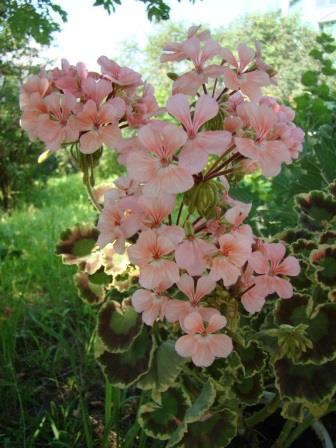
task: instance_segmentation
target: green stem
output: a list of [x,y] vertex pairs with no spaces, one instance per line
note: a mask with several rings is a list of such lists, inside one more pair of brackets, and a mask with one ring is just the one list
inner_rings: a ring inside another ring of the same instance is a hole
[[210,168],[205,175],[205,178],[211,173],[215,170],[219,163],[221,163],[228,153],[230,153],[234,148],[234,144],[233,146],[227,149],[214,163]]
[[[305,431],[311,426],[312,426],[314,422],[318,420],[317,418],[311,415],[310,415],[306,417],[304,421],[297,426],[289,435],[289,436],[285,441],[281,448],[289,448],[296,439]],[[327,410],[323,415],[324,416],[332,412],[336,412],[336,403],[334,403],[329,406]]]
[[[280,448],[285,448],[290,447],[295,440],[313,424],[316,419],[314,416],[310,415],[292,431],[288,438],[286,439],[284,444]],[[277,447],[279,446],[278,444]]]
[[102,211],[102,208],[94,196],[92,188],[90,184],[90,182],[85,182],[86,190],[87,188],[88,195],[93,205],[98,212],[99,213],[103,212]]
[[295,425],[297,423],[293,422],[295,421],[287,420],[284,425],[279,435],[272,448],[282,448],[285,446],[284,444],[289,434]]
[[276,394],[272,400],[263,408],[259,411],[247,418],[245,422],[247,429],[250,429],[254,427],[266,419],[275,412],[278,408],[280,404],[280,398],[278,394]]
[[110,426],[111,428],[112,418],[112,405],[113,387],[106,378],[105,389],[105,396],[104,417],[104,433],[103,446],[104,448],[108,448],[110,446],[109,442]]

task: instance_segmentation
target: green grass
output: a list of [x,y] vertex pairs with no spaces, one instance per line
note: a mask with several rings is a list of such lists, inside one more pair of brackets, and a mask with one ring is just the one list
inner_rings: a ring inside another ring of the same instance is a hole
[[62,265],[60,258],[55,255],[55,245],[62,230],[78,222],[93,222],[94,215],[79,177],[75,175],[65,178],[51,178],[44,188],[35,186],[29,205],[25,205],[10,215],[0,217],[0,393],[1,398],[0,419],[0,446],[4,448],[39,447],[100,447],[99,436],[104,406],[104,380],[92,354],[92,334],[95,324],[96,310],[78,299],[72,280],[75,268]]

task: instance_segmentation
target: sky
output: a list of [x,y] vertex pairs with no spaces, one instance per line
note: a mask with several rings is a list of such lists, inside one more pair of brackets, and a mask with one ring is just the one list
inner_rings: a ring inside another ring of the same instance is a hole
[[[120,44],[127,39],[133,39],[141,45],[145,43],[148,35],[154,32],[158,25],[149,22],[146,15],[145,6],[142,2],[134,0],[122,0],[122,5],[117,7],[116,12],[109,15],[101,6],[93,7],[94,0],[58,0],[57,2],[68,14],[68,22],[62,25],[62,31],[55,34],[53,46],[41,53],[41,59],[53,59],[58,65],[61,58],[65,57],[73,64],[79,61],[84,61],[90,70],[97,70],[96,60],[101,55],[105,55],[113,59],[120,48]],[[247,13],[256,11],[263,12],[280,8],[284,0],[196,0],[194,5],[187,0],[168,0],[167,2],[171,7],[171,20],[175,22],[184,22],[190,25],[199,24],[208,25],[210,29],[226,25],[235,19]]]

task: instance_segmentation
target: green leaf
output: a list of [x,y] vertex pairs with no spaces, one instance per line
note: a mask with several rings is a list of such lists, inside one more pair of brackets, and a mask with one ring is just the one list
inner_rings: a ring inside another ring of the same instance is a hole
[[183,439],[181,445],[178,445],[178,448],[224,448],[228,446],[237,433],[238,421],[238,417],[236,413],[230,409],[225,408],[213,415],[211,413],[203,420],[188,425],[188,430]]
[[316,71],[308,70],[302,76],[301,80],[303,85],[307,86],[311,86],[316,85],[316,84],[318,80],[318,74]]
[[90,282],[99,285],[109,285],[112,281],[112,276],[105,273],[103,265],[102,267],[98,269],[95,273],[90,275],[89,278],[90,278]]
[[303,403],[297,403],[289,401],[284,401],[282,404],[282,408],[281,413],[282,417],[288,420],[289,420],[300,423],[303,421],[306,415],[305,408],[302,404]]
[[186,393],[180,388],[174,388],[162,393],[160,397],[160,403],[152,402],[146,403],[141,406],[138,413],[138,420],[140,425],[148,436],[161,440],[168,440],[181,424],[184,428],[183,422],[186,410],[190,404],[190,400]]
[[248,377],[244,378],[241,380],[236,382],[234,386],[234,390],[236,394],[237,399],[241,402],[245,403],[247,405],[251,405],[259,403],[263,395],[263,382],[262,377],[260,373],[256,373],[255,375]]
[[315,190],[307,194],[301,194],[296,197],[296,209],[299,213],[300,220],[302,224],[312,230],[321,230],[328,227],[330,223],[336,216],[336,200],[331,196],[321,191]]
[[59,242],[56,247],[56,254],[62,256],[62,262],[65,264],[75,264],[79,265],[87,260],[96,244],[99,233],[97,229],[91,226],[76,225],[74,228],[70,228],[62,232]]
[[183,358],[178,355],[175,349],[175,342],[169,340],[164,342],[160,345],[155,353],[151,369],[146,375],[142,377],[137,386],[140,388],[145,390],[150,389],[155,389],[155,391],[163,392],[173,385],[183,366],[186,362],[186,358]]
[[115,301],[110,301],[105,304],[100,311],[98,321],[97,334],[110,352],[122,352],[128,349],[143,328],[143,324],[140,313],[139,315],[132,306],[130,299],[124,299],[121,304]]
[[330,399],[336,391],[335,375],[336,367],[336,361],[334,360],[321,365],[305,364],[295,364],[285,357],[276,361],[274,365],[276,380],[276,386],[282,398],[288,401],[292,400],[299,403],[322,403]]
[[329,245],[320,245],[318,249],[312,251],[310,258],[311,262],[317,267],[317,271],[316,275],[318,283],[319,281],[324,286],[330,288],[336,288],[336,245],[331,246]]
[[247,346],[237,345],[237,351],[238,353],[244,368],[244,376],[247,377],[252,376],[256,373],[260,371],[265,367],[267,355],[260,347],[256,341],[251,341]]
[[210,409],[214,402],[216,398],[216,389],[213,380],[209,377],[203,387],[200,394],[190,408],[186,411],[185,422],[189,424],[189,423],[193,423],[201,420],[205,413]]
[[75,284],[78,289],[79,295],[84,301],[90,304],[99,304],[103,302],[105,298],[105,290],[103,286],[95,284],[90,281],[90,276],[85,272],[82,271],[75,274],[74,279]]
[[112,353],[107,350],[102,341],[98,337],[96,344],[96,354],[97,360],[110,383],[115,386],[121,388],[126,388],[137,382],[150,369],[154,353],[156,346],[154,337],[149,334],[150,330],[146,327],[144,327],[141,333],[134,341],[127,351],[119,353]]

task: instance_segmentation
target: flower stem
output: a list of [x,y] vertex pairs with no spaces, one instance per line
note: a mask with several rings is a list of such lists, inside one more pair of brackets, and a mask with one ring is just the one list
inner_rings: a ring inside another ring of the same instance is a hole
[[183,207],[184,203],[183,205],[183,200],[182,200],[180,205],[176,221],[176,225],[178,225],[180,220],[181,215]]
[[291,420],[287,420],[284,425],[277,439],[273,445],[272,448],[282,448],[285,446],[284,444],[289,434],[296,423],[295,422]]
[[88,193],[89,199],[90,197],[91,202],[98,213],[100,213],[102,212],[102,208],[94,196],[92,188],[89,181],[85,181],[87,182],[84,182]]
[[216,168],[223,160],[227,154],[231,152],[234,148],[234,145],[233,145],[227,149],[214,163],[210,169],[208,170],[205,176],[206,178],[207,176],[207,175],[213,172]]
[[280,404],[280,398],[278,394],[276,394],[272,400],[265,406],[259,411],[253,414],[249,417],[247,418],[245,422],[247,429],[250,429],[254,427],[266,419],[275,412],[278,408]]

